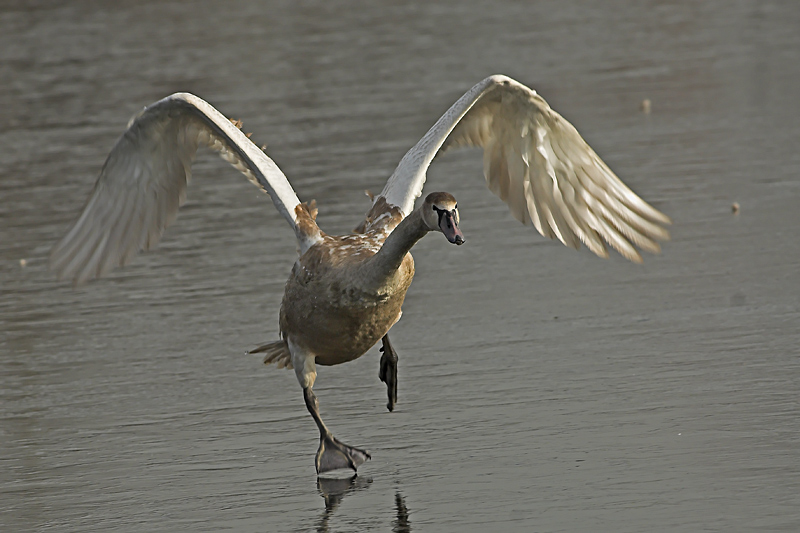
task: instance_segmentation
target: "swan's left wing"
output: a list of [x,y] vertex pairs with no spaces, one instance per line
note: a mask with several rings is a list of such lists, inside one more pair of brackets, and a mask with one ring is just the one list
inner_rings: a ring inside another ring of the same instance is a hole
[[436,155],[448,149],[461,146],[478,146],[484,149],[484,172],[489,190],[506,202],[514,217],[524,224],[532,223],[542,235],[558,239],[567,246],[578,248],[582,242],[597,255],[607,258],[606,242],[629,260],[641,262],[642,258],[636,247],[655,253],[661,251],[657,241],[670,239],[664,226],[671,220],[637,196],[618,178],[583,139],[572,125],[551,108],[535,91],[505,76],[496,75],[483,80],[462,96],[403,158],[379,196],[375,198],[374,210],[380,203],[395,207],[407,216],[413,208],[414,200],[421,195],[428,167]]
[[115,267],[127,264],[138,251],[151,249],[160,239],[162,234],[175,218],[179,207],[184,202],[191,173],[191,164],[199,145],[204,144],[217,152],[272,198],[274,204],[295,232],[302,249],[315,237],[309,233],[307,217],[298,221],[298,198],[285,176],[273,161],[228,119],[204,100],[189,93],[176,93],[149,106],[133,118],[109,155],[92,192],[81,214],[67,233],[53,248],[50,258],[50,266],[62,278],[71,278],[77,284],[102,276]]

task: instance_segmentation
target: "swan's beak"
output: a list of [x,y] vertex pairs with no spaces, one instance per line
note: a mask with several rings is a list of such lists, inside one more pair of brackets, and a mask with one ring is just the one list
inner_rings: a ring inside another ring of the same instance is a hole
[[451,244],[452,243],[458,245],[464,244],[465,240],[461,231],[458,227],[456,223],[452,212],[440,212],[441,214],[439,221],[439,226],[442,232]]

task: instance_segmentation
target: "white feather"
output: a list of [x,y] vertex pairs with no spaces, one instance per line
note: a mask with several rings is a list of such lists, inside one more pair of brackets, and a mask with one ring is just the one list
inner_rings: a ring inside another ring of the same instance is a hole
[[295,231],[302,246],[309,239],[297,232],[295,208],[300,202],[287,179],[274,162],[229,120],[204,100],[187,93],[176,93],[147,107],[133,118],[107,158],[93,191],[80,217],[51,252],[51,265],[62,278],[72,278],[77,284],[101,276],[115,266],[125,265],[139,251],[155,245],[168,225],[173,221],[181,204],[185,201],[187,185],[191,175],[190,164],[200,143],[216,151],[255,184],[270,195],[276,207]]
[[516,219],[523,223],[531,222],[541,234],[575,248],[582,242],[596,255],[607,257],[604,240],[632,261],[642,261],[633,244],[651,252],[660,250],[655,240],[669,240],[669,233],[661,226],[670,223],[670,219],[639,198],[616,176],[583,139],[574,127],[556,112],[533,90],[506,76],[496,75],[482,80],[455,102],[414,147],[405,154],[376,201],[382,197],[390,204],[399,207],[405,216],[411,212],[414,202],[422,193],[428,167],[438,154],[455,147],[475,146],[484,148],[484,173],[488,188],[505,202]]

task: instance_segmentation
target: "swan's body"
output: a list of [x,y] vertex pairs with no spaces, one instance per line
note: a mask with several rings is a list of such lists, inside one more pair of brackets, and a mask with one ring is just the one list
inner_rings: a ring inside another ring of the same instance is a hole
[[305,352],[314,354],[316,363],[324,365],[334,365],[358,358],[383,337],[400,317],[402,304],[414,274],[414,264],[411,254],[405,254],[399,268],[381,270],[372,267],[381,259],[376,256],[387,235],[378,228],[367,233],[333,237],[325,235],[322,241],[312,247],[297,260],[287,283],[280,313],[280,329],[285,339],[292,339],[296,346]]
[[396,400],[396,355],[386,335],[400,317],[402,304],[415,272],[410,250],[429,231],[441,231],[451,243],[462,244],[456,201],[449,193],[431,193],[415,211],[414,200],[421,195],[428,165],[439,152],[457,146],[479,146],[484,148],[484,171],[489,189],[507,203],[514,217],[524,224],[532,223],[540,233],[577,249],[582,242],[598,256],[607,257],[606,241],[628,259],[641,262],[637,247],[658,253],[658,241],[670,238],[663,226],[670,220],[630,191],[583,140],[575,129],[530,89],[502,75],[484,79],[459,99],[403,158],[353,235],[326,236],[316,224],[316,207],[301,203],[281,170],[232,123],[202,99],[181,92],[153,104],[137,115],[112,151],[79,219],[51,252],[52,269],[78,283],[104,275],[114,267],[128,263],[136,252],[154,246],[184,199],[192,160],[200,142],[216,150],[268,194],[296,234],[300,253],[286,286],[280,314],[281,339],[254,350],[266,353],[265,362],[294,368],[309,410],[320,428],[321,440],[316,462],[318,472],[347,467],[354,469],[370,457],[367,452],[338,442],[321,420],[313,387],[316,377],[316,364],[335,365],[358,358],[383,339],[380,378],[387,383],[390,411]]

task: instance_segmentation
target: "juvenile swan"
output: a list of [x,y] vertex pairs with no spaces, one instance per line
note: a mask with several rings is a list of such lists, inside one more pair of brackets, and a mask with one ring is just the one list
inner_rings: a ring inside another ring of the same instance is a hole
[[400,319],[402,302],[414,276],[414,263],[409,251],[428,232],[441,232],[451,244],[463,244],[456,199],[445,191],[428,194],[416,210],[413,201],[421,195],[428,167],[437,154],[454,147],[477,146],[484,149],[484,173],[489,189],[506,203],[514,217],[524,224],[531,223],[541,234],[576,249],[583,243],[598,256],[608,257],[606,242],[631,262],[643,261],[637,248],[658,254],[660,240],[669,240],[669,218],[632,193],[586,143],[573,126],[552,109],[534,90],[499,74],[482,80],[454,103],[416,145],[406,153],[354,233],[341,236],[328,236],[317,226],[315,203],[301,203],[280,168],[228,119],[202,99],[187,93],[176,93],[147,107],[133,118],[107,158],[93,191],[78,219],[51,252],[50,265],[61,279],[70,278],[76,285],[107,274],[113,267],[126,265],[138,251],[153,248],[185,199],[191,164],[200,143],[215,150],[265,192],[294,231],[299,244],[299,256],[287,282],[280,312],[281,339],[252,351],[266,353],[265,362],[294,369],[308,409],[321,433],[315,462],[317,473],[343,468],[357,469],[371,454],[337,440],[320,418],[318,401],[312,389],[316,379],[316,365],[335,365],[356,359],[382,339],[379,377],[387,386],[389,411],[397,401],[397,356],[388,339],[388,331]]

